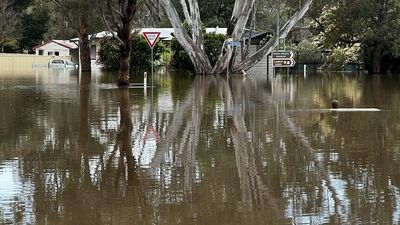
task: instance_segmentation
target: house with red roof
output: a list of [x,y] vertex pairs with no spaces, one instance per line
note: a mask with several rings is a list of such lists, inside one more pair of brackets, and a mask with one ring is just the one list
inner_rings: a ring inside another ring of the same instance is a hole
[[71,56],[74,51],[77,51],[78,47],[75,43],[71,42],[68,40],[50,40],[48,41],[34,47],[33,46],[33,51],[34,49],[36,55],[57,56]]

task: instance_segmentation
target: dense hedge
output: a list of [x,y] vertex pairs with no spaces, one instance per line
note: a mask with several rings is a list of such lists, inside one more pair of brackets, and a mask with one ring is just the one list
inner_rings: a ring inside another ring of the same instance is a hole
[[[214,65],[218,59],[221,49],[225,39],[225,36],[220,34],[205,34],[204,37],[205,50],[208,57],[212,65]],[[193,65],[187,53],[181,46],[175,38],[171,42],[172,57],[171,59],[170,66],[174,68],[185,69],[193,69]]]
[[[98,63],[102,65],[104,70],[119,70],[119,55],[120,57],[119,48],[119,42],[113,37],[102,39],[100,46]],[[131,69],[138,68],[142,68],[151,67],[151,50],[146,41],[144,37],[140,35],[134,35],[132,38],[131,66]],[[160,40],[154,47],[154,61],[160,60],[165,48]]]

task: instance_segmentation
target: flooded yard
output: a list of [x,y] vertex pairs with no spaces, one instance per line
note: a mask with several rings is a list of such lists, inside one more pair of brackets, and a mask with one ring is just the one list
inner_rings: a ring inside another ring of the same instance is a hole
[[[0,224],[173,224],[220,225],[301,224],[399,224],[400,218],[400,80],[398,76],[387,77],[345,74],[318,74],[305,77],[296,75],[269,77],[263,76],[231,77],[196,77],[174,72],[158,72],[154,80],[155,88],[144,88],[117,89],[114,85],[116,74],[99,72],[79,75],[76,70],[38,68],[0,72]],[[329,111],[333,99],[339,100],[339,108],[376,108],[382,111]],[[133,76],[132,82],[141,83],[144,75],[139,73]]]

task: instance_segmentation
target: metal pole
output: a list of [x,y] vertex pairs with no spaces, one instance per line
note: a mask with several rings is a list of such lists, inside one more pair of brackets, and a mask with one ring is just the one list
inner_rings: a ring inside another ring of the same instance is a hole
[[154,61],[153,52],[153,48],[151,48],[151,69],[152,83],[152,88],[154,83],[154,81],[153,83],[154,78],[153,63],[154,65],[153,59]]
[[[152,84],[151,89],[151,97],[153,101],[153,97],[154,81],[154,73],[153,69],[154,70],[153,66],[154,62],[152,61],[154,61],[153,52],[153,48],[151,48],[151,86]],[[153,102],[152,103],[153,105]]]

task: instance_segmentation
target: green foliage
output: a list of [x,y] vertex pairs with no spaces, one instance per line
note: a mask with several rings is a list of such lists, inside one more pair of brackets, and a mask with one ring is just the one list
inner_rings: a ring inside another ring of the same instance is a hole
[[299,62],[304,63],[322,63],[322,54],[316,43],[308,39],[304,39],[296,46],[291,46],[289,45],[288,49],[293,51],[297,53]]
[[[226,27],[231,17],[235,0],[198,0],[199,9],[202,21],[206,27]],[[180,4],[180,0],[171,0],[181,18],[184,18],[184,14],[182,8]]]
[[358,64],[361,63],[360,60],[360,48],[356,46],[352,46],[354,47],[342,48],[337,48],[333,49],[331,53],[327,56],[327,64],[330,70],[335,71],[340,71],[344,68],[345,64],[354,63]]
[[220,34],[205,34],[204,37],[205,51],[210,61],[211,65],[214,65],[217,61],[221,51],[221,47],[223,44],[225,40],[225,36]]
[[21,23],[20,14],[15,8],[16,7],[11,0],[5,0],[0,2],[0,52],[15,52],[18,48],[14,45],[16,44],[16,40],[20,34],[21,27]]
[[7,41],[3,42],[0,46],[1,50],[5,53],[14,53],[18,51],[19,47],[19,42],[15,39],[8,39]]
[[29,7],[33,2],[35,0],[13,0],[13,8],[17,11],[22,11]]
[[363,54],[366,58],[362,59],[365,62],[374,60],[376,66],[385,54],[395,55],[398,49],[400,49],[400,43],[398,38],[400,35],[400,1],[396,0],[378,1],[352,0],[335,1],[331,0],[316,0],[310,13],[314,20],[311,24],[312,31],[324,48],[348,48],[356,44],[361,45],[364,51],[368,51],[379,46],[379,51],[376,51],[371,54]]
[[32,47],[40,43],[43,39],[43,34],[48,30],[49,13],[46,8],[39,6],[35,7],[31,7],[23,17],[22,22],[23,30],[21,36],[19,40],[21,49],[32,51]]
[[[0,4],[0,12],[1,6],[8,2],[11,4],[11,8],[6,10],[16,16],[15,20],[20,20],[17,27],[13,33],[13,36],[8,35],[9,31],[3,28],[1,24],[3,22],[10,24],[5,17],[5,13],[0,13],[0,36],[7,34],[7,38],[0,38],[0,48],[4,47],[4,51],[20,52],[25,51],[33,52],[31,48],[39,44],[44,40],[51,39],[70,39],[78,36],[79,22],[81,16],[84,15],[88,19],[89,27],[89,33],[100,31],[105,29],[99,18],[96,10],[93,8],[96,4],[97,0],[87,0],[83,1],[79,0],[48,1],[38,0],[2,0]],[[15,39],[18,41],[16,49],[14,41],[11,46],[9,42]]]
[[200,13],[205,26],[208,27],[226,27],[228,22],[229,21],[232,14],[234,4],[234,0],[221,0],[217,1],[213,0],[198,0],[198,3],[200,7]]
[[87,20],[88,26],[88,34],[92,33],[99,32],[104,30],[104,25],[97,9],[99,1],[95,0],[64,0],[62,1],[49,1],[46,5],[50,13],[49,23],[49,30],[43,35],[48,39],[69,39],[77,37],[79,35],[78,31],[80,27],[80,21],[83,17]]
[[[225,36],[220,34],[204,34],[204,39],[205,51],[210,61],[211,65],[215,64],[220,54],[221,48],[225,40]],[[193,65],[189,57],[189,56],[176,39],[173,39],[171,42],[172,58],[170,64],[170,66],[174,68],[185,69],[193,69]]]
[[114,38],[104,38],[100,43],[100,48],[98,54],[99,54],[99,58],[97,60],[103,67],[104,70],[118,70],[119,66],[119,56],[120,58],[119,49],[119,42]]
[[171,68],[187,69],[189,70],[194,68],[192,63],[188,55],[184,49],[181,46],[178,41],[175,38],[171,40],[171,47],[172,55],[170,63]]
[[[99,52],[99,57],[98,62],[102,65],[104,70],[119,70],[119,64],[120,56],[119,47],[120,43],[114,38],[106,38],[101,41],[101,46]],[[134,35],[132,38],[131,66],[131,69],[136,68],[142,68],[151,67],[151,50],[148,45],[144,37],[140,35]],[[159,41],[154,47],[154,61],[157,61],[161,59],[162,54],[165,50],[165,46]]]

